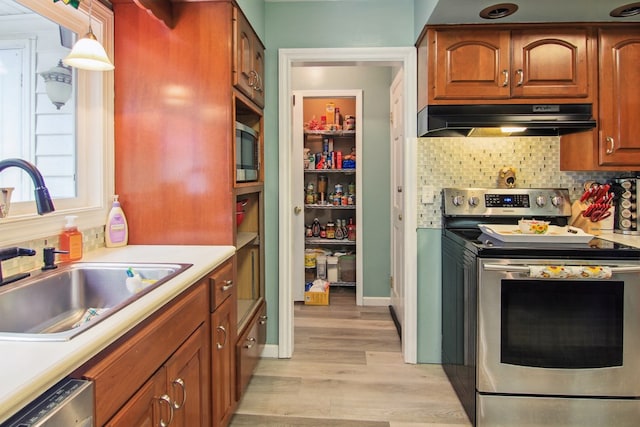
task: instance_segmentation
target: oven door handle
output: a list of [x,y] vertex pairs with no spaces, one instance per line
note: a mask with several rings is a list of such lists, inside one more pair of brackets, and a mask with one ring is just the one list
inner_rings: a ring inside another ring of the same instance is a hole
[[[522,272],[527,273],[531,270],[529,266],[516,265],[502,264],[484,264],[483,266],[484,270],[489,271],[516,272]],[[618,266],[610,268],[612,274],[621,273],[636,273],[640,272],[640,266]]]

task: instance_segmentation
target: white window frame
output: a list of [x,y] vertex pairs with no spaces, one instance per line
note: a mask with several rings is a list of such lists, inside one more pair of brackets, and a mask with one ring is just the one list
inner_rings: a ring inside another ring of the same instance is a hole
[[[101,226],[105,224],[110,199],[114,191],[114,72],[104,72],[77,70],[76,74],[77,108],[77,171],[78,177],[77,198],[54,199],[55,212],[42,216],[37,215],[34,202],[24,202],[33,206],[29,213],[11,215],[0,220],[0,247],[16,243],[39,239],[58,234],[63,226],[65,215],[77,215],[79,228],[84,229]],[[78,10],[61,2],[34,0],[15,0],[19,3],[71,30],[81,37],[88,31],[88,4],[82,1]],[[109,55],[113,59],[114,20],[112,12],[98,1],[93,1],[91,26],[94,33]]]

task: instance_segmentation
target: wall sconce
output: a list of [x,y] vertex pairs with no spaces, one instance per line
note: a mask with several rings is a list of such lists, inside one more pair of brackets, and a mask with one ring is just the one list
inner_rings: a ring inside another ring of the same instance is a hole
[[91,28],[92,4],[92,0],[89,0],[89,17],[88,15],[89,28],[87,34],[82,38],[78,40],[69,54],[63,61],[65,65],[72,66],[76,68],[88,70],[103,71],[113,70],[114,66],[109,59],[104,48],[98,41]]
[[72,90],[72,76],[70,67],[65,67],[61,61],[59,61],[58,65],[48,70],[39,73],[43,78],[45,82],[47,95],[51,101],[56,107],[59,110],[70,98]]

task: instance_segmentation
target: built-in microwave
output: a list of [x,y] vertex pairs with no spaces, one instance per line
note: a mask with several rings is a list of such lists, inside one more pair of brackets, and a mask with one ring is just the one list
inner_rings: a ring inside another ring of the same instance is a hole
[[236,129],[236,181],[240,182],[257,181],[259,174],[259,141],[258,134],[254,129],[236,121],[235,125]]

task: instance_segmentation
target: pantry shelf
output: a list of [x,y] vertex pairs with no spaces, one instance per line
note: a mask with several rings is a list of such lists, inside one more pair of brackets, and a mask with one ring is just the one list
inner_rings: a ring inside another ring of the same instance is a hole
[[321,245],[323,246],[328,245],[351,246],[355,246],[356,242],[345,239],[341,239],[335,240],[337,239],[317,238],[305,238],[305,245]]

